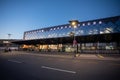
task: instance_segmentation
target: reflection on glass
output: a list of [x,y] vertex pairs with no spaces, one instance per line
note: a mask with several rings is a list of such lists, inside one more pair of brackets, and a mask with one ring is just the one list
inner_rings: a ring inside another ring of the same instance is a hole
[[[103,21],[98,21],[97,23],[97,21],[82,23],[83,24],[79,23],[77,28],[76,29],[76,34],[77,36],[88,35],[100,34],[111,33],[120,32],[120,26],[119,28],[120,22],[120,20],[117,21],[113,23],[114,22],[110,21],[106,23]],[[25,32],[24,37],[25,40],[34,39],[40,39],[49,38],[53,38],[64,37],[69,36],[69,33],[73,31],[73,30],[70,25],[61,25],[63,26],[58,26],[45,29],[47,28],[45,28],[36,30],[28,31]],[[80,26],[82,27],[79,27]]]

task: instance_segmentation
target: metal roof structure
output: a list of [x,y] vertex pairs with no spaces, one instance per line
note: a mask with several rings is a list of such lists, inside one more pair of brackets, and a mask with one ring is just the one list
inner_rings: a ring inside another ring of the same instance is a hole
[[[116,17],[112,17],[101,19],[92,20],[80,22],[79,21],[78,28],[76,28],[76,34],[75,34],[77,42],[80,43],[96,42],[100,41],[98,42],[119,42],[120,40],[120,16],[114,16]],[[65,25],[61,25],[45,28],[33,30],[28,31],[24,32],[24,36],[23,40],[13,42],[13,43],[20,44],[63,44],[72,43],[73,41],[73,37],[68,34],[71,32],[73,32],[73,28],[68,24],[63,24]]]

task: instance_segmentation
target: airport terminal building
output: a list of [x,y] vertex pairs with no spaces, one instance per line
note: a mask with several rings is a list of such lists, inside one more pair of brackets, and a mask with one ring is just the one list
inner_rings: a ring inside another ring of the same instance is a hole
[[[45,51],[54,51],[73,52],[78,51],[76,52],[83,53],[116,53],[120,53],[120,16],[114,16],[116,17],[111,17],[99,19],[86,21],[79,22],[77,28],[76,26],[75,31],[73,28],[70,24],[66,24],[44,28],[34,30],[26,31],[24,33],[23,40],[17,41],[13,43],[15,43],[20,44],[22,49],[28,50]],[[75,35],[75,37],[76,43],[73,43],[73,39]],[[73,44],[75,44],[78,46],[73,46]]]

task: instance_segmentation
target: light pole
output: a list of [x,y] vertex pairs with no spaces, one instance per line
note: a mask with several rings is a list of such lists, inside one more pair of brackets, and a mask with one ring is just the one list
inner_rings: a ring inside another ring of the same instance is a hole
[[8,38],[9,40],[12,34],[9,33],[8,36]]
[[[73,45],[74,49],[76,47],[78,47],[77,44],[76,37],[75,39],[76,33],[75,29],[79,26],[78,25],[79,21],[77,20],[73,20],[69,21],[70,25],[74,28],[74,36]],[[78,52],[78,48],[77,49],[75,53]],[[75,54],[75,56],[76,56],[76,55]]]
[[10,46],[11,42],[10,44],[10,38],[12,34],[9,33],[8,36],[9,41],[8,39],[8,46],[7,44],[8,50],[9,51],[11,51]]

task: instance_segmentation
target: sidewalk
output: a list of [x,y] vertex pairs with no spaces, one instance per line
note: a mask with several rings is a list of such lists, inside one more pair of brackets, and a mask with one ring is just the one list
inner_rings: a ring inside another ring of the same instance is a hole
[[[11,51],[13,52],[9,52],[7,53],[12,55],[13,54],[19,54],[17,55],[23,54],[32,55],[39,56],[50,57],[63,58],[76,59],[80,60],[83,59],[97,60],[107,60],[120,61],[120,54],[85,54],[81,53],[83,54],[78,54],[76,58],[75,56],[76,55],[72,53],[58,52],[53,52],[55,53],[51,52],[32,52],[28,51],[30,52],[24,51]],[[4,54],[6,54],[5,52]]]
[[118,58],[117,56],[117,58],[110,56],[105,56],[102,54],[81,54],[79,57],[79,59],[91,59],[104,60],[113,60],[118,61],[119,60],[120,62],[120,57]]
[[74,53],[57,52],[53,53],[54,52],[26,52],[29,53],[32,55],[42,56],[46,56],[49,57],[47,56],[52,57],[65,58],[70,58],[74,59],[72,58],[77,59],[87,59],[96,60],[94,59],[99,60],[113,60],[117,61],[120,60],[120,54],[87,54],[81,53],[83,54],[78,54],[76,58]]

